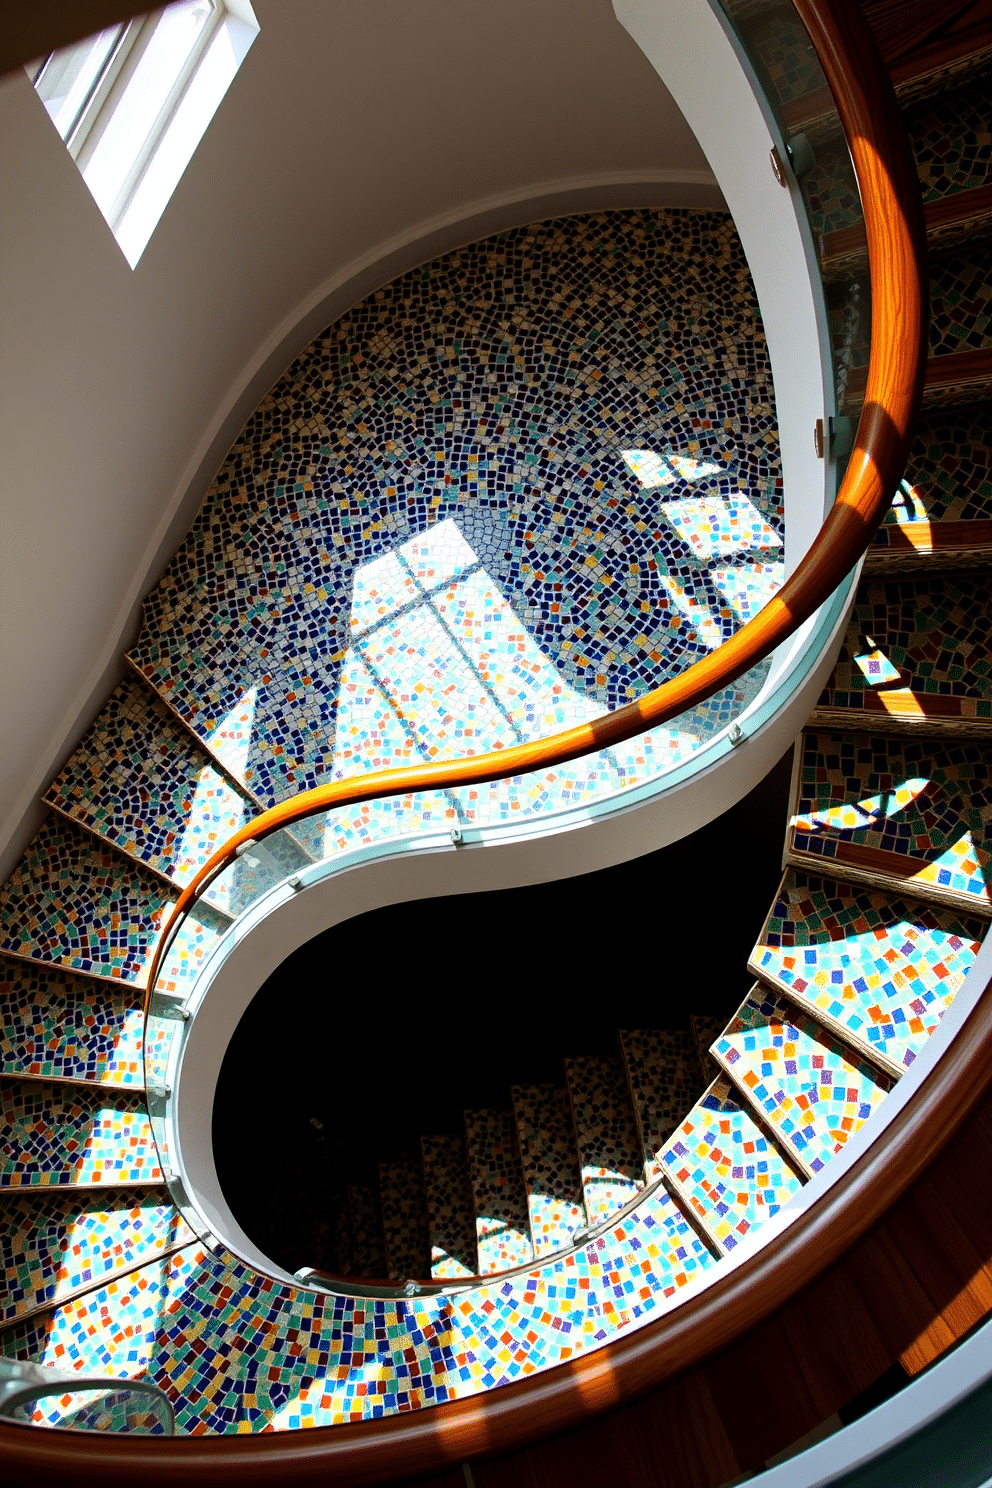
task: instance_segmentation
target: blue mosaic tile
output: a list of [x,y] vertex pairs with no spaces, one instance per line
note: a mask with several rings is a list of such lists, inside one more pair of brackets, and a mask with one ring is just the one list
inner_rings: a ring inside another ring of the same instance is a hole
[[[547,728],[546,714],[599,712],[634,697],[711,649],[768,599],[782,577],[782,495],[770,370],[747,268],[730,220],[719,213],[637,211],[577,217],[526,228],[454,252],[376,292],[311,343],[263,403],[232,450],[195,527],[145,608],[146,630],[132,658],[140,671],[241,779],[266,803],[364,767],[369,759],[424,758]],[[444,797],[398,809],[353,811],[332,824],[332,838],[419,826],[418,808],[449,813],[454,803]],[[699,711],[680,739],[687,750],[740,706],[740,688],[718,707]],[[494,788],[507,812],[532,809],[531,782]],[[505,698],[479,675],[496,669],[521,696]],[[446,721],[453,677],[459,695],[458,724]],[[486,636],[487,595],[504,616]],[[518,630],[539,663],[519,665]],[[631,275],[638,284],[636,317],[628,314]],[[473,650],[461,652],[469,609]],[[443,652],[443,677],[430,669]]]
[[732,1251],[744,1236],[771,1216],[800,1190],[801,1182],[735,1091],[729,1079],[719,1076],[687,1115],[658,1156],[665,1177],[715,1242],[725,1251]]
[[536,1258],[569,1245],[573,1233],[585,1225],[586,1216],[576,1155],[575,1136],[567,1093],[564,1088],[548,1085],[514,1085],[511,1092],[527,1200],[529,1228]]
[[753,971],[803,1004],[867,1052],[899,1068],[908,1067],[934,1031],[974,962],[987,925],[934,906],[909,902],[866,887],[818,877],[789,868],[749,962]]
[[814,1175],[845,1145],[883,1101],[890,1083],[866,1062],[849,1052],[814,1020],[776,992],[759,985],[754,988],[714,1048],[714,1056],[756,1112],[766,1121],[805,1173]]
[[30,1192],[4,1199],[4,1229],[0,1239],[0,1284],[2,1288],[0,1319],[11,1322],[25,1312],[63,1298],[145,1260],[166,1247],[191,1241],[193,1237],[166,1194],[153,1190],[120,1189],[105,1193]]
[[160,1183],[162,1179],[148,1118],[139,1098],[105,1088],[92,1090],[81,1087],[5,1080],[0,1085],[0,1188],[47,1187],[65,1185],[123,1185],[136,1182]]

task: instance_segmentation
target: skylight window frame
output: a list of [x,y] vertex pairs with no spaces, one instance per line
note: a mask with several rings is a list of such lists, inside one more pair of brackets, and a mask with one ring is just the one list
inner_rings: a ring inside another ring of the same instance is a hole
[[[250,0],[173,0],[151,13],[107,28],[70,48],[57,51],[25,68],[34,88],[131,268],[135,269],[181,179],[260,30]],[[61,64],[46,90],[44,78],[53,60]]]

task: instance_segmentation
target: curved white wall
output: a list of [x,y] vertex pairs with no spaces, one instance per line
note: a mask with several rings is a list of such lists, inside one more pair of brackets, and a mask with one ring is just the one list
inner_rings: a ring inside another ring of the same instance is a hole
[[135,271],[130,269],[24,75],[0,82],[0,173],[3,185],[3,524],[0,821],[0,877],[22,849],[38,794],[105,697],[120,650],[131,640],[140,597],[174,549],[240,425],[298,349],[347,305],[409,266],[496,230],[572,210],[629,205],[722,205],[702,153],[663,84],[603,0],[503,0],[496,6],[437,0],[256,0],[261,32]]

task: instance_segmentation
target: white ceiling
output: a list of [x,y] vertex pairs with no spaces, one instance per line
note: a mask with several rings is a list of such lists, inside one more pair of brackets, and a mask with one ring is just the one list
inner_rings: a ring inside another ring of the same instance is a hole
[[135,271],[129,268],[28,81],[17,74],[0,84],[3,293],[2,469],[0,848],[20,849],[40,791],[110,686],[121,649],[133,636],[137,602],[179,539],[239,425],[292,355],[332,315],[377,283],[457,242],[566,210],[620,204],[720,205],[704,157],[656,73],[614,17],[610,0],[252,0],[262,30]]

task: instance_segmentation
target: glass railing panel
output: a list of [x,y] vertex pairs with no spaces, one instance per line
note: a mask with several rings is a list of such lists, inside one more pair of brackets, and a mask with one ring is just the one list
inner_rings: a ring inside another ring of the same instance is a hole
[[147,1381],[81,1379],[67,1371],[57,1370],[25,1361],[0,1358],[0,1418],[24,1425],[77,1431],[164,1435],[174,1435],[175,1425],[174,1412],[168,1398],[160,1388]]
[[863,211],[855,172],[838,113],[808,33],[788,0],[713,0],[729,23],[781,140],[778,154],[785,162],[785,177],[797,182],[823,287],[824,309],[836,404],[833,425],[826,428],[827,454],[837,462],[837,482],[842,478],[853,433],[862,408],[871,330],[871,305]]

